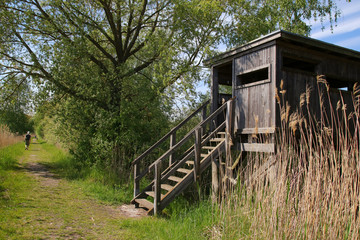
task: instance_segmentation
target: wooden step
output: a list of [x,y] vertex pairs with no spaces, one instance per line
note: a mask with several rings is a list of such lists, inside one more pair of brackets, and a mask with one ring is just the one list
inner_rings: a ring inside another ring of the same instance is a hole
[[199,155],[203,158],[204,158],[208,156],[209,154],[210,153],[204,154],[203,153]]
[[182,180],[183,179],[175,176],[170,176],[168,179],[175,182],[181,182]]
[[194,161],[186,161],[186,164],[189,165],[194,165]]
[[141,198],[137,199],[134,199],[136,200],[134,201],[138,203],[140,207],[143,207],[148,209],[152,209],[154,206],[155,205],[151,202],[145,199]]
[[268,144],[254,143],[241,143],[240,146],[241,151],[252,152],[263,152],[274,153],[275,151],[275,145],[272,143]]
[[213,146],[203,146],[202,149],[211,150],[215,149],[217,147]]
[[[154,199],[155,197],[155,192],[153,191],[146,191],[145,193],[149,196],[153,197]],[[162,195],[161,193],[161,200],[164,196],[163,193]]]
[[210,142],[220,142],[224,140],[224,138],[214,138],[210,139]]
[[174,187],[168,184],[161,184],[161,188],[167,191],[171,191],[173,188]]
[[183,168],[179,168],[178,170],[177,168],[177,171],[183,173],[187,174],[191,172],[192,170],[187,169]]
[[226,133],[224,132],[219,132],[216,134],[220,135],[224,135],[225,137]]

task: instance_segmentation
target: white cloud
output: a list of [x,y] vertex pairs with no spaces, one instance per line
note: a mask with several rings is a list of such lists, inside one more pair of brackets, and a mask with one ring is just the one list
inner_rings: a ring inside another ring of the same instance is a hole
[[344,21],[339,22],[337,26],[337,27],[334,28],[333,33],[332,33],[330,29],[327,29],[323,31],[321,29],[311,34],[311,36],[312,38],[321,39],[328,37],[329,37],[334,34],[338,35],[341,34],[347,33],[353,31],[357,29],[360,29],[360,16],[355,16],[351,18],[348,18]]
[[336,43],[338,45],[343,46],[349,48],[358,47],[360,42],[360,36],[354,36],[354,37],[343,40]]
[[[312,27],[313,31],[312,32],[311,37],[320,39],[335,35],[341,34],[343,33],[350,32],[359,28],[360,28],[360,0],[353,0],[352,2],[348,2],[344,0],[337,2],[338,8],[341,12],[341,15],[333,29],[333,34],[331,31],[329,22],[326,22],[326,20],[322,23],[319,21],[310,20],[309,23]],[[324,32],[320,27],[325,26]]]
[[354,0],[351,2],[346,2],[343,0],[342,2],[338,4],[338,6],[342,13],[341,12],[341,16],[349,16],[355,13],[357,13],[358,14],[360,10],[360,1],[356,0]]

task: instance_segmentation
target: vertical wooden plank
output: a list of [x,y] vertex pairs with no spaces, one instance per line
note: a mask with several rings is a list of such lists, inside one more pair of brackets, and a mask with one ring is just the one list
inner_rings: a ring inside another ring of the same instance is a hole
[[[211,109],[210,114],[214,112],[218,107],[219,88],[219,77],[218,70],[217,68],[213,66],[212,68],[211,75]],[[210,131],[214,130],[214,127],[212,123],[210,123]],[[215,120],[216,122],[216,119]]]
[[194,180],[195,182],[199,179],[200,175],[200,169],[201,151],[201,128],[197,128],[195,131],[195,137],[194,152],[195,156],[194,163]]
[[134,198],[139,194],[140,190],[140,181],[136,179],[140,172],[140,167],[139,163],[135,164],[134,165],[134,177],[133,175],[134,179]]
[[[205,120],[207,117],[207,105],[205,105],[202,110],[201,117],[201,122]],[[206,130],[207,124],[202,127],[202,133],[200,134],[204,135],[206,132]]]
[[233,132],[232,128],[233,108],[233,100],[227,102],[226,121],[226,125],[225,144],[226,164],[225,163],[226,168],[225,173],[228,178],[233,178],[233,176],[231,168],[233,163],[232,164],[231,149]]
[[154,215],[158,215],[156,214],[160,213],[161,191],[161,161],[160,161],[156,163],[155,168],[154,186],[155,195],[154,198]]
[[[170,148],[172,148],[176,143],[176,131],[175,131],[171,134],[170,139]],[[169,156],[169,165],[170,167],[173,163],[175,159],[175,152],[173,153]]]
[[[212,199],[212,203],[216,203],[218,198],[219,190],[219,173],[217,165],[215,161],[216,161],[216,159],[212,159],[211,168],[212,166]],[[217,157],[220,158],[220,157],[221,156]]]

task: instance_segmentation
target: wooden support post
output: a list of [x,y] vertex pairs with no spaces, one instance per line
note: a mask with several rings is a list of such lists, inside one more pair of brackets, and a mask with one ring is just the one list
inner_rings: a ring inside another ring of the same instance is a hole
[[217,202],[219,191],[219,183],[218,168],[216,163],[216,159],[212,159],[212,164],[211,162],[212,170],[212,202],[215,203]]
[[225,118],[226,123],[225,146],[226,160],[225,164],[226,168],[225,170],[225,174],[227,178],[233,178],[233,172],[231,168],[232,168],[233,163],[231,155],[231,147],[233,144],[232,140],[233,134],[233,100],[231,100],[227,102],[226,120]]
[[199,179],[200,175],[200,169],[201,151],[201,129],[200,127],[195,130],[195,137],[194,152],[195,156],[194,163],[194,180],[195,182]]
[[160,161],[155,164],[155,169],[154,186],[154,190],[155,194],[154,199],[154,215],[157,215],[160,211],[161,193],[161,161]]
[[[205,105],[202,110],[201,121],[201,122],[205,120],[207,117],[207,105]],[[203,126],[202,129],[202,137],[206,132],[206,126],[207,124]]]
[[[175,131],[171,134],[170,139],[170,148],[172,148],[176,143],[176,131]],[[172,153],[169,157],[169,165],[170,167],[173,163],[175,159],[175,153]]]
[[137,179],[138,174],[139,176],[140,171],[140,167],[139,163],[135,164],[134,165],[134,177],[133,175],[134,179],[134,198],[139,194],[140,190],[140,180]]
[[[211,107],[210,114],[214,112],[219,106],[218,104],[219,92],[219,84],[218,73],[218,69],[214,67],[212,67],[211,76]],[[210,124],[210,131],[212,131],[217,127],[212,125],[214,124]],[[216,118],[215,121],[214,119],[216,126]]]

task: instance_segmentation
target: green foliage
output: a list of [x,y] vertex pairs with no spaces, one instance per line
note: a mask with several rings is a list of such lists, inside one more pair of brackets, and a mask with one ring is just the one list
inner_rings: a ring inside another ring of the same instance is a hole
[[8,170],[16,168],[17,164],[17,157],[21,155],[24,148],[24,144],[23,143],[19,143],[17,144],[16,144],[3,148],[0,149],[0,170]]
[[230,46],[242,44],[279,29],[285,30],[302,35],[310,35],[311,27],[308,22],[313,19],[323,23],[327,17],[332,29],[334,22],[335,24],[340,14],[340,13],[334,0],[316,0],[312,1],[302,0],[291,1],[287,0],[228,0],[227,10],[232,20],[227,26],[227,35],[225,38],[225,42]]
[[207,201],[205,201],[187,208],[183,208],[178,212],[171,215],[168,219],[164,218],[145,218],[138,220],[130,220],[132,219],[124,220],[120,226],[131,231],[135,239],[207,239],[211,239],[211,229],[213,225],[217,225],[217,220],[213,213],[211,203]]
[[[281,28],[303,34],[308,33],[310,28],[303,22],[313,16],[322,18],[329,16],[336,21],[338,12],[334,3],[330,0],[326,2],[319,1],[229,0],[225,3],[214,0],[195,0],[113,1],[49,1],[43,0],[37,1],[11,0],[2,2],[0,33],[0,57],[2,74],[0,76],[4,99],[10,99],[9,96],[25,96],[25,102],[29,102],[29,94],[14,94],[28,91],[30,83],[36,85],[37,93],[34,102],[37,106],[34,122],[38,135],[67,147],[80,168],[94,168],[128,179],[131,161],[158,139],[170,127],[171,109],[177,102],[173,99],[179,96],[187,100],[196,99],[195,85],[205,77],[200,67],[204,58],[212,54],[214,47],[222,40],[232,45],[241,43],[273,30]],[[25,113],[23,106],[20,112]],[[14,102],[20,102],[19,98]]]
[[18,133],[22,134],[28,131],[32,131],[33,129],[32,123],[29,116],[25,114],[27,109],[30,104],[31,100],[31,91],[28,85],[27,86],[28,82],[25,76],[18,76],[15,74],[11,74],[10,76],[4,77],[0,83],[0,124],[8,126],[9,130],[13,133]]
[[0,109],[0,124],[6,125],[12,133],[17,133],[22,134],[27,132],[28,131],[33,131],[33,127],[31,122],[29,116],[28,116],[22,112],[16,112],[8,110],[5,110],[1,111]]

